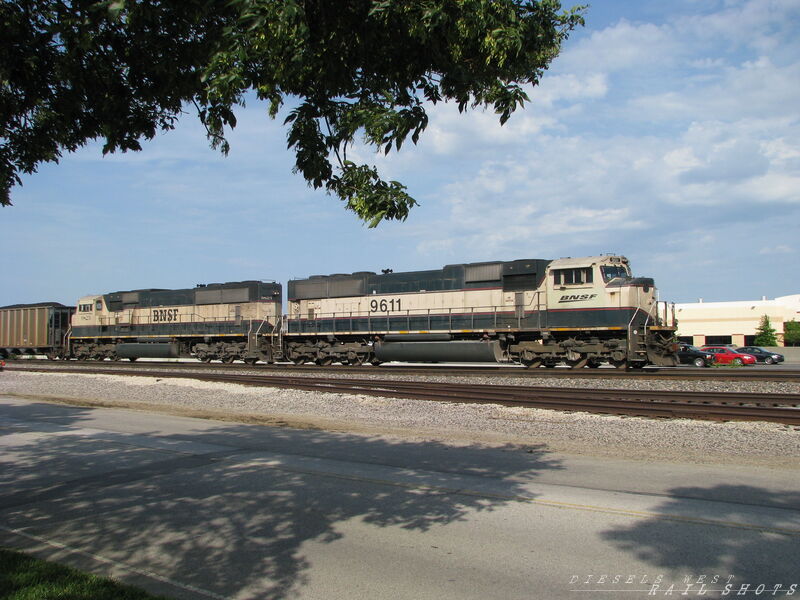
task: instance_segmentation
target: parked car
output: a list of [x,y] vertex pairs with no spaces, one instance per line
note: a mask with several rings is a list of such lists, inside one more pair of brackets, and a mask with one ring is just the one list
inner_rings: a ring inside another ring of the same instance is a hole
[[707,352],[705,352],[694,346],[687,344],[680,344],[677,354],[680,364],[692,364],[698,367],[710,367],[714,362],[714,354]]
[[724,346],[714,346],[706,345],[701,347],[701,350],[708,352],[714,355],[715,362],[719,364],[748,365],[752,365],[756,363],[756,358],[752,355],[745,353],[740,353],[730,347]]
[[784,356],[781,354],[772,352],[761,347],[753,346],[745,346],[737,349],[737,352],[749,354],[755,357],[758,362],[762,362],[769,365],[784,362]]

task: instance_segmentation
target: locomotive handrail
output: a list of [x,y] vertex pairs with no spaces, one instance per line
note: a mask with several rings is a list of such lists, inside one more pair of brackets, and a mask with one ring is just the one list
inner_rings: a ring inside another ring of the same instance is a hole
[[[160,321],[154,321],[151,311],[146,314],[131,315],[128,323],[120,323],[117,315],[99,316],[97,318],[99,325],[103,326],[126,325],[151,325],[155,323],[164,324]],[[229,321],[234,319],[223,319],[219,317],[211,316],[204,316],[196,312],[180,314],[175,315],[176,320],[168,322],[174,324],[191,324],[199,322],[216,321]],[[270,315],[266,315],[264,320],[268,319]]]
[[666,301],[657,301],[656,310],[656,315],[660,321],[661,306],[663,305],[663,320],[660,324],[666,327],[675,327],[676,322],[675,313],[675,303]]
[[[514,325],[521,328],[525,310],[518,314],[514,314],[514,307],[494,305],[472,307],[423,308],[376,312],[367,310],[359,311],[335,311],[322,313],[309,310],[308,314],[296,313],[283,314],[284,328],[286,332],[316,334],[330,330],[338,332],[350,331],[371,332],[402,330],[430,330],[437,328],[445,330],[464,329],[510,327]],[[342,322],[347,329],[331,323],[331,321]],[[355,321],[359,319],[365,328],[358,327]],[[479,316],[486,319],[485,323],[478,323]],[[433,323],[434,318],[442,319],[442,323]],[[423,320],[412,324],[412,319]],[[456,319],[463,319],[462,324],[458,323]],[[506,322],[500,323],[505,316]]]

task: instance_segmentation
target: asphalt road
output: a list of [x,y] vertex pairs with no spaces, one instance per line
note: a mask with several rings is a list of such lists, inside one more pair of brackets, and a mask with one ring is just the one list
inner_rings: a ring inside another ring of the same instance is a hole
[[0,543],[130,582],[175,598],[424,599],[525,599],[689,597],[716,598],[792,597],[800,597],[800,470],[643,463],[558,455],[540,446],[494,448],[450,446],[438,443],[234,424],[122,410],[69,407],[0,397]]

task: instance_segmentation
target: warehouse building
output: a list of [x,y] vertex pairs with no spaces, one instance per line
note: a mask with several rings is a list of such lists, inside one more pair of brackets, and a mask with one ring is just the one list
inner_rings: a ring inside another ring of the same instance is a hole
[[763,296],[761,300],[724,302],[705,302],[701,299],[695,303],[680,303],[675,305],[675,313],[678,323],[678,336],[680,341],[699,346],[706,344],[733,344],[739,346],[753,345],[757,330],[764,315],[768,317],[778,339],[779,345],[783,346],[784,323],[793,320],[800,322],[800,293],[768,300]]

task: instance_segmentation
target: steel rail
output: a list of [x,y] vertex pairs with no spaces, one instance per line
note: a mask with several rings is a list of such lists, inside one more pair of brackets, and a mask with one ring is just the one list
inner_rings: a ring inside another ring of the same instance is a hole
[[109,368],[130,369],[143,369],[168,366],[172,368],[234,371],[255,370],[267,373],[336,373],[382,375],[396,374],[401,375],[430,375],[478,377],[543,378],[620,378],[627,379],[644,378],[648,380],[679,380],[724,381],[728,380],[800,382],[800,369],[796,370],[745,367],[737,368],[722,367],[705,369],[695,368],[665,368],[651,367],[629,371],[605,368],[597,369],[542,368],[536,369],[527,369],[517,366],[442,366],[438,365],[396,366],[325,366],[280,364],[274,365],[260,364],[253,366],[237,363],[233,364],[181,362],[113,363],[105,361],[56,362],[24,360],[7,362],[7,370],[13,370],[16,364],[22,368],[29,366],[57,369],[68,365],[78,368],[97,368],[98,364]]
[[[482,385],[394,380],[307,377],[219,373],[193,373],[174,371],[155,371],[104,369],[94,369],[92,373],[101,374],[190,379],[258,386],[299,389],[311,391],[444,401],[463,403],[483,403],[608,414],[643,416],[647,417],[769,421],[791,425],[800,425],[800,394],[723,393],[652,390],[623,390]],[[62,369],[61,372],[88,373],[88,369]]]

